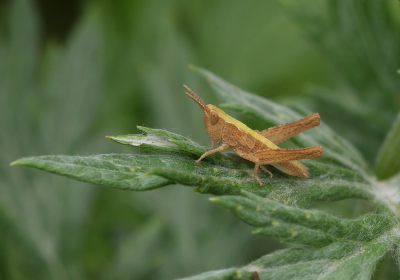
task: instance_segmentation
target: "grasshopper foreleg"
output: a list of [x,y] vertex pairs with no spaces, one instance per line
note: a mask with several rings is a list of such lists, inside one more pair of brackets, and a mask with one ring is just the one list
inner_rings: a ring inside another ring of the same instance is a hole
[[196,162],[197,163],[198,163],[205,157],[216,152],[222,151],[228,148],[229,146],[228,144],[224,144],[219,147],[215,149],[208,151],[201,156]]

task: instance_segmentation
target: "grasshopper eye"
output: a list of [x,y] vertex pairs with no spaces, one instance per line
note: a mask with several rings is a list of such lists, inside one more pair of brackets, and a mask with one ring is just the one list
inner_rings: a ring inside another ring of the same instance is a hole
[[211,111],[210,116],[210,123],[213,125],[217,124],[219,120],[219,116],[217,112],[215,111]]

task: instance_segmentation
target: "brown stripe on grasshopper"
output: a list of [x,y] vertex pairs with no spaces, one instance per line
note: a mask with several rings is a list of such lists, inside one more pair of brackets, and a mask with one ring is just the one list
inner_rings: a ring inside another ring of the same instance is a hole
[[225,150],[229,147],[239,156],[255,163],[254,176],[261,187],[263,184],[257,175],[259,167],[272,176],[272,173],[266,169],[261,165],[269,164],[290,175],[300,177],[308,177],[308,172],[306,167],[296,160],[304,159],[317,158],[321,157],[323,151],[321,146],[317,146],[299,149],[280,149],[276,144],[288,139],[304,131],[316,126],[320,124],[320,117],[318,113],[311,114],[303,119],[269,128],[260,132],[252,130],[241,122],[229,116],[225,112],[214,105],[210,104],[206,105],[194,92],[184,85],[184,88],[190,93],[185,93],[198,104],[203,111],[203,115],[206,132],[211,139],[213,148],[215,143],[222,145],[203,154],[196,162],[197,164],[205,157],[213,153]]

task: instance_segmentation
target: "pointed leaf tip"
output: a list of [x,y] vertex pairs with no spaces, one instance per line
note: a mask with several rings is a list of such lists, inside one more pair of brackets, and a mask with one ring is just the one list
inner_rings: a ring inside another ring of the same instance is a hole
[[10,162],[10,166],[16,166],[14,165],[25,166],[30,166],[30,165],[26,163],[30,163],[29,158],[21,158],[23,159],[19,159],[11,163]]

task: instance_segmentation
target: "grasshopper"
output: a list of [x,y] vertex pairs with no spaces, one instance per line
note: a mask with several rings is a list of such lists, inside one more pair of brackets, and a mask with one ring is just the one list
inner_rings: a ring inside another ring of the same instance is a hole
[[[204,101],[189,88],[184,85],[184,88],[187,90],[186,95],[192,99],[200,106],[203,111],[204,123],[206,131],[212,142],[212,149],[203,154],[195,163],[199,163],[202,159],[211,154],[230,148],[239,156],[256,164],[253,175],[261,187],[263,184],[257,175],[260,168],[272,177],[272,173],[262,165],[269,164],[285,173],[293,176],[302,177],[308,177],[309,174],[307,168],[296,160],[305,159],[317,158],[321,157],[323,151],[322,146],[315,146],[306,148],[292,149],[281,149],[276,145],[304,131],[319,125],[320,121],[320,117],[317,112],[299,120],[276,126],[260,131],[251,129],[241,122],[228,115],[222,110],[211,104],[205,105]],[[215,143],[222,145],[214,150]]]

